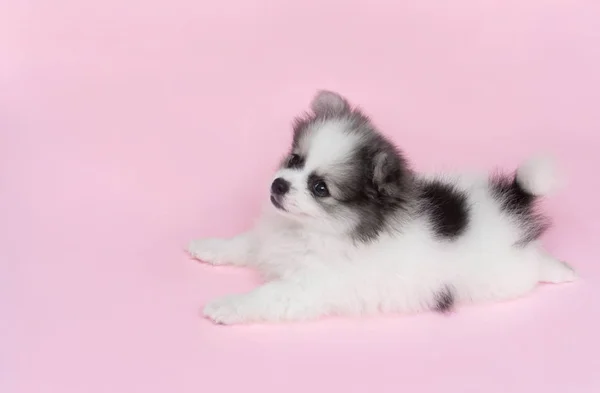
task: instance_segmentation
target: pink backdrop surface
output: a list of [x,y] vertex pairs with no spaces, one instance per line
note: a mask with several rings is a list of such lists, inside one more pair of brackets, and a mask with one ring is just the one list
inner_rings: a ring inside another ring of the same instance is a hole
[[[600,227],[600,109],[600,3],[595,0],[456,0],[345,1],[193,0],[29,1],[0,2],[0,391],[8,393],[261,392],[550,392],[600,392],[600,264],[597,244]],[[252,273],[231,268],[211,268],[190,260],[182,250],[191,237],[232,234],[249,226],[265,196],[267,181],[290,138],[290,118],[305,108],[316,88],[336,89],[367,110],[383,130],[407,152],[419,169],[509,166],[542,149],[557,155],[569,184],[545,204],[556,225],[543,240],[554,254],[572,263],[583,277],[578,284],[545,286],[519,301],[463,308],[449,318],[431,314],[350,320],[334,319],[294,325],[215,326],[200,317],[201,306],[214,296],[251,289],[258,281]]]

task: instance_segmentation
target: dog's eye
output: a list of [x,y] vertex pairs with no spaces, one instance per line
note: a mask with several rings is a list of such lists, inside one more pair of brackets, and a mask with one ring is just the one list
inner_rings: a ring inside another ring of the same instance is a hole
[[288,167],[291,168],[295,168],[300,166],[302,161],[300,156],[296,154],[292,154],[289,158],[288,163]]
[[314,183],[312,189],[314,195],[321,198],[326,197],[330,195],[328,188],[324,181],[321,180]]
[[303,164],[302,157],[301,157],[297,154],[292,154],[288,160],[288,164],[287,167],[290,168],[301,168]]

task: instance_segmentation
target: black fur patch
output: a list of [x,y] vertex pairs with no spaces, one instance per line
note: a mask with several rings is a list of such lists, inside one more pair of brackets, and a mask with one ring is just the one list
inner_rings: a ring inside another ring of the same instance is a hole
[[[387,219],[406,209],[408,203],[412,196],[413,175],[402,155],[388,140],[377,134],[373,134],[365,143],[357,148],[353,155],[352,162],[356,169],[352,171],[352,180],[344,183],[340,188],[343,192],[343,197],[338,200],[358,214],[360,218],[359,223],[352,234],[354,238],[363,242],[373,241],[390,223]],[[378,162],[378,157],[385,157],[385,162]]]
[[434,311],[442,313],[447,313],[452,311],[454,307],[455,303],[455,297],[453,292],[449,286],[445,286],[444,288],[435,294],[434,299],[434,305],[433,307]]
[[550,226],[550,222],[548,218],[536,211],[536,207],[537,197],[527,192],[522,188],[517,180],[515,175],[493,174],[489,182],[492,196],[499,202],[501,210],[505,213],[514,216],[519,220],[522,231],[521,238],[516,244],[520,246],[523,246],[539,238]]
[[436,238],[451,240],[455,239],[465,232],[469,223],[469,208],[467,194],[451,184],[441,182],[437,180],[431,181],[424,181],[420,186],[421,211],[428,216],[429,221],[435,234]]
[[493,194],[500,201],[502,209],[513,214],[528,214],[532,208],[535,196],[528,193],[520,186],[515,176],[500,175],[496,174],[492,178],[490,182]]

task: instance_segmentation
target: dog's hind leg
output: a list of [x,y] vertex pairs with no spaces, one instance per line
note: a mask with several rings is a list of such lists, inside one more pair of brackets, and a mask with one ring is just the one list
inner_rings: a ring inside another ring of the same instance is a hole
[[555,283],[555,284],[575,281],[578,277],[577,274],[573,268],[565,262],[561,261],[550,254],[540,246],[537,247],[537,255],[539,267],[539,281],[547,283]]

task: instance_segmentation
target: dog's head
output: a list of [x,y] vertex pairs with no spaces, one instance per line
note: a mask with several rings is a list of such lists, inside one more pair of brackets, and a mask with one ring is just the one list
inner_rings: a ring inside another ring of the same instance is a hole
[[278,211],[285,216],[322,230],[347,233],[356,240],[367,241],[374,239],[386,226],[392,217],[397,217],[400,212],[405,209],[412,189],[412,173],[399,150],[379,133],[368,118],[360,110],[351,107],[346,99],[334,92],[320,91],[311,102],[311,113],[295,120],[292,146],[277,172],[271,185],[271,202]]

